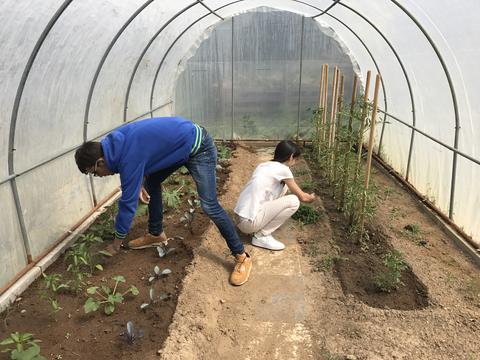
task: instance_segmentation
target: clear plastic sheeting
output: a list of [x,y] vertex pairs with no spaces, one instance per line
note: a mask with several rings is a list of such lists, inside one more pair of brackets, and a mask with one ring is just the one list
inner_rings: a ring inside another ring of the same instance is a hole
[[27,256],[22,241],[21,231],[17,216],[14,202],[11,190],[10,184],[0,185],[0,196],[2,209],[0,219],[1,236],[0,247],[0,287],[2,287],[12,279],[23,267],[27,265]]
[[79,214],[86,215],[92,208],[91,195],[89,191],[89,183],[87,175],[78,176],[78,171],[71,152],[53,162],[49,163],[22,176],[17,179],[19,195],[25,222],[28,241],[33,259],[42,254],[75,224],[80,220]]
[[96,179],[92,183],[74,166],[73,151],[85,141],[98,138],[126,122],[162,115],[181,114],[205,125],[219,138],[281,138],[293,136],[308,140],[310,110],[318,105],[319,81],[322,63],[341,67],[345,76],[345,99],[349,100],[353,72],[358,73],[364,87],[367,70],[381,73],[383,80],[379,103],[381,110],[375,148],[384,159],[480,245],[479,206],[480,140],[480,73],[478,69],[480,24],[477,20],[480,4],[478,0],[465,0],[457,4],[446,0],[379,0],[373,1],[333,0],[180,0],[173,2],[150,0],[113,1],[109,0],[18,1],[6,0],[0,3],[0,200],[2,207],[0,225],[3,230],[0,288],[26,266],[26,259],[42,254],[66,232],[118,186],[118,178]]
[[226,21],[212,30],[211,35],[202,42],[195,55],[186,62],[185,70],[178,79],[175,98],[176,113],[194,119],[205,125],[215,136],[223,138],[248,139],[272,139],[295,138],[298,131],[300,138],[309,138],[312,127],[311,122],[312,111],[318,106],[320,77],[319,64],[328,63],[337,65],[345,77],[345,98],[350,99],[354,71],[352,61],[346,53],[346,49],[335,39],[330,29],[322,27],[312,19],[295,14],[262,7],[252,12],[244,13],[234,18],[232,31],[232,20]]

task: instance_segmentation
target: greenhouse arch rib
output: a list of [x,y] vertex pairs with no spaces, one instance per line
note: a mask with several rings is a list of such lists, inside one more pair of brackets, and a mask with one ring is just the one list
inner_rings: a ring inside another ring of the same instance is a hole
[[23,214],[17,187],[15,176],[13,151],[15,151],[15,135],[19,106],[28,77],[33,64],[46,38],[57,21],[71,3],[74,0],[66,0],[56,12],[50,20],[37,41],[30,55],[21,77],[20,83],[17,89],[12,112],[10,126],[8,152],[8,168],[13,195],[17,214],[21,230],[22,238],[24,245],[28,263],[32,263],[32,258],[31,251],[28,239],[28,234],[26,230],[25,220]]
[[164,29],[174,20],[189,9],[196,5],[201,3],[201,0],[196,0],[196,1],[185,7],[168,20],[153,36],[149,41],[140,55],[135,65],[129,80],[126,93],[124,105],[124,116],[123,121],[126,122],[127,120],[127,114],[129,97],[132,84],[137,71],[140,64],[146,52],[147,52],[151,45]]

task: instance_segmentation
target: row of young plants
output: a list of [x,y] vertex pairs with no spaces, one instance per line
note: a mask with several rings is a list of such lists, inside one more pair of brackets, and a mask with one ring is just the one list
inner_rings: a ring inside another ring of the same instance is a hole
[[[332,193],[339,210],[344,213],[348,222],[349,238],[359,243],[363,251],[369,251],[369,234],[364,225],[374,216],[379,198],[378,193],[378,188],[370,177],[372,156],[375,131],[379,83],[380,79],[377,74],[375,87],[374,102],[369,102],[368,97],[370,78],[370,72],[367,73],[367,79],[364,93],[361,98],[357,98],[357,88],[358,80],[356,75],[353,82],[352,97],[349,105],[343,100],[343,76],[336,67],[334,71],[331,92],[332,103],[329,109],[327,102],[328,96],[328,66],[324,65],[322,71],[320,106],[313,111],[312,120],[314,128],[312,151],[309,156],[319,167],[330,185]],[[396,290],[401,284],[401,274],[407,267],[401,253],[397,251],[391,251],[383,255],[382,261],[385,267],[385,272],[380,273],[373,279],[375,284],[380,291],[389,292]],[[367,136],[369,146],[364,150],[364,140]]]
[[[41,298],[48,302],[51,308],[50,316],[62,310],[59,298],[59,294],[71,294],[77,296],[85,292],[87,298],[83,307],[85,314],[101,310],[107,315],[113,315],[116,307],[124,303],[128,296],[137,296],[140,290],[134,285],[126,286],[126,278],[122,275],[117,275],[109,279],[102,277],[99,284],[94,284],[89,280],[94,274],[104,271],[104,262],[102,258],[112,256],[106,251],[97,249],[100,244],[113,239],[114,219],[117,209],[116,204],[106,210],[89,229],[86,233],[81,235],[78,241],[67,250],[64,256],[64,261],[66,265],[66,274],[54,273],[50,274],[42,273],[41,284]],[[176,212],[185,197],[188,204],[188,211],[181,215],[179,221],[184,223],[190,230],[196,208],[200,206],[197,193],[194,189],[190,180],[184,177],[189,171],[184,166],[168,178],[163,189],[164,211],[171,211]],[[33,334],[14,332],[0,342],[0,346],[4,347],[3,352],[8,352],[11,359],[28,360],[42,360],[47,359],[40,354],[40,339],[35,339]],[[150,285],[149,294],[149,302],[140,304],[140,310],[144,311],[158,303],[170,299],[169,295],[165,291],[157,295],[152,285],[155,281],[172,273],[168,268],[161,269],[156,265],[148,279]],[[129,321],[126,326],[126,331],[120,335],[130,344],[144,335],[141,330],[135,331],[133,322]],[[220,162],[227,162],[231,155],[231,150],[225,144],[221,144],[217,146]],[[162,258],[174,252],[175,248],[170,247],[165,243],[157,247],[158,256]],[[147,213],[149,208],[145,205],[139,204],[136,216],[141,216]]]

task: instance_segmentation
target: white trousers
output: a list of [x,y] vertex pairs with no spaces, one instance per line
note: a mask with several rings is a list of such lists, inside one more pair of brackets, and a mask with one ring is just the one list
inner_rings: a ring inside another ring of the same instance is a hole
[[263,236],[269,235],[277,229],[299,209],[300,201],[296,195],[287,195],[271,201],[263,203],[254,220],[251,220],[238,217],[237,227],[245,234],[250,234],[257,233]]

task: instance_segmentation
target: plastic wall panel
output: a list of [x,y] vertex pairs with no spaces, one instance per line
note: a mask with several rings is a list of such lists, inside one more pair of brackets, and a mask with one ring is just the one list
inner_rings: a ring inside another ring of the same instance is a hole
[[27,265],[26,255],[22,238],[20,227],[18,221],[10,183],[0,185],[0,201],[2,208],[2,216],[0,216],[0,225],[2,236],[0,243],[0,288],[6,285],[21,269]]
[[[124,115],[124,107],[127,88],[135,65],[146,45],[157,31],[180,10],[193,2],[189,0],[182,0],[171,3],[157,0],[148,5],[129,25],[124,31],[111,50],[103,66],[93,93],[88,132],[88,137],[92,138],[122,124]],[[148,83],[145,83],[142,89],[143,93],[148,93]],[[143,108],[140,113],[148,112],[149,108]],[[135,117],[130,112],[127,121]]]
[[87,0],[72,2],[53,28],[43,45],[32,68],[24,93],[20,108],[15,140],[15,163],[17,172],[24,170],[35,164],[48,159],[62,151],[81,143],[83,139],[83,122],[85,103],[90,83],[99,60],[110,39],[135,7],[129,1],[122,6],[104,1]]
[[191,119],[205,126],[214,137],[223,139],[230,138],[232,132],[231,121],[232,104],[231,99],[231,78],[232,72],[231,51],[232,23],[230,18],[208,30],[208,37],[204,37],[194,56],[185,62],[184,69],[177,79],[175,93],[175,113]]
[[5,0],[0,3],[0,22],[1,26],[0,37],[0,142],[0,181],[6,178],[8,174],[8,150],[10,123],[16,93],[27,61],[40,35],[57,9],[64,1],[58,0],[41,2],[33,6],[27,1]]
[[[203,15],[208,14],[208,10],[200,5],[196,5],[177,18],[168,26],[162,32],[151,46],[143,58],[133,82],[128,105],[128,118],[133,118],[142,114],[150,109],[150,98],[151,90],[155,73],[165,53],[168,49],[170,45],[182,32],[186,28],[193,22]],[[189,48],[194,40],[189,37],[192,32],[191,28],[174,47],[165,62],[163,66],[166,67],[170,57],[175,65],[167,71],[160,73],[157,80],[157,84],[160,96],[154,97],[153,108],[162,104],[170,100],[173,96],[171,91],[180,59],[187,53]],[[200,32],[201,34],[209,24],[202,23]],[[179,49],[180,54],[175,54],[175,49]],[[185,39],[189,40],[187,42],[183,41]]]
[[448,215],[452,166],[452,162],[453,156],[451,151],[427,138],[417,133],[415,140],[412,159],[411,170],[409,181],[423,194],[424,194],[440,209]]
[[118,175],[115,175],[102,178],[94,177],[94,186],[96,197],[98,202],[100,202],[112,193],[116,188],[120,187],[120,179]]
[[174,106],[173,102],[153,112],[153,116],[156,117],[167,117],[176,115],[173,110]]
[[50,246],[93,208],[90,191],[88,177],[79,172],[74,160],[74,153],[72,152],[30,172],[17,178],[17,183],[19,195],[33,258],[38,256]]
[[471,235],[476,244],[480,247],[480,213],[478,210],[480,207],[480,193],[478,190],[478,179],[480,179],[480,165],[474,165],[473,167],[471,162],[459,157],[457,175],[457,189],[455,198],[453,219],[467,234]]

